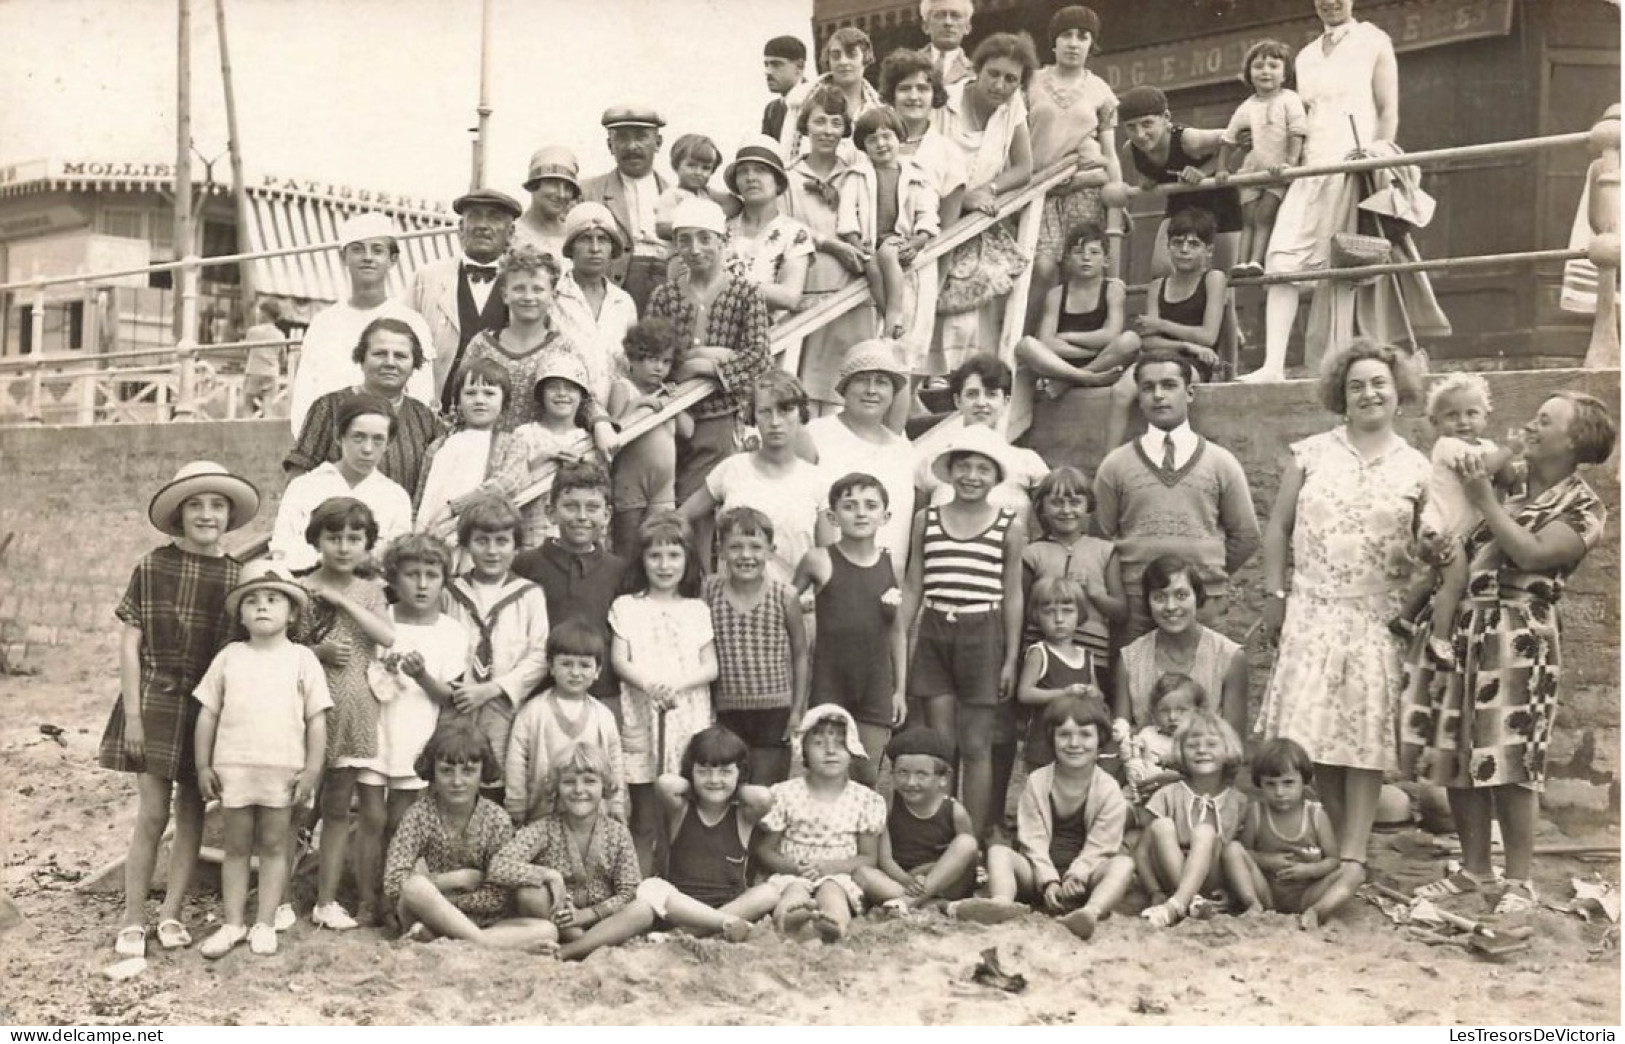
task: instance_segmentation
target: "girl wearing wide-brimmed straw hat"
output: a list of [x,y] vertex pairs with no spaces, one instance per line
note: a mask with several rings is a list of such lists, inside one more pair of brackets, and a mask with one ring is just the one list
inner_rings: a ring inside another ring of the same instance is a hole
[[161,837],[168,823],[172,797],[176,803],[177,822],[156,935],[164,948],[185,947],[192,939],[179,918],[201,841],[204,808],[195,777],[194,730],[198,708],[191,695],[215,655],[231,639],[232,625],[225,609],[227,594],[238,581],[240,566],[220,545],[225,534],[253,520],[261,500],[253,484],[215,463],[197,460],[185,465],[152,497],[147,514],[154,527],[174,540],[144,555],[134,569],[127,591],[115,612],[122,625],[119,665],[120,692],[100,744],[98,760],[106,768],[138,774],[139,811],[125,862],[125,914],[114,948],[123,956],[143,956],[147,942],[145,906]]

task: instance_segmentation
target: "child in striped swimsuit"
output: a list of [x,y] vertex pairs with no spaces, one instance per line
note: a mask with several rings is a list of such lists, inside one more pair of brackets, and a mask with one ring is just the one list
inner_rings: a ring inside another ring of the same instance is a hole
[[962,796],[978,837],[985,838],[996,816],[992,755],[996,707],[1014,696],[1022,614],[1021,560],[1026,541],[1025,525],[1012,510],[993,508],[986,497],[1007,476],[1007,444],[990,428],[978,425],[964,428],[932,462],[932,473],[954,489],[953,501],[921,511],[914,522],[904,604],[906,621],[919,612],[919,636],[908,674],[909,701],[930,726],[956,745],[962,771]]

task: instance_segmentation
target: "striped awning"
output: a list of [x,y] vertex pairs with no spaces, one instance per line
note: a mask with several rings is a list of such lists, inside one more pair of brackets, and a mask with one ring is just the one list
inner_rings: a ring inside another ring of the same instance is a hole
[[[248,252],[268,251],[337,240],[339,227],[349,218],[367,209],[328,200],[249,188]],[[253,263],[255,290],[280,297],[333,302],[348,296],[346,277],[337,249],[262,259]],[[414,272],[421,265],[456,254],[456,235],[441,215],[378,208],[405,231],[446,226],[444,234],[400,240],[400,259],[388,278],[391,297],[403,294]]]

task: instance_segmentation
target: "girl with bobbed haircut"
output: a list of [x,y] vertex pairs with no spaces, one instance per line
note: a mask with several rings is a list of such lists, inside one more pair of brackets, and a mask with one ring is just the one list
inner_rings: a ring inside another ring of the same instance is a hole
[[808,123],[811,112],[816,109],[827,115],[840,117],[842,121],[842,138],[850,137],[853,131],[854,120],[847,97],[838,87],[825,82],[813,89],[803,103],[797,117],[796,129],[804,139],[808,134]]
[[509,498],[500,493],[493,492],[482,496],[465,506],[458,519],[458,541],[461,546],[468,547],[475,531],[490,533],[512,531],[516,548],[523,546],[522,541],[523,521],[519,511]]
[[1215,711],[1207,707],[1196,707],[1175,733],[1173,751],[1167,766],[1184,775],[1190,774],[1185,758],[1185,741],[1191,735],[1208,735],[1217,738],[1223,779],[1227,785],[1232,782],[1245,761],[1244,747],[1236,730]]
[[680,775],[691,782],[695,765],[711,767],[738,766],[741,784],[749,778],[749,746],[734,732],[723,725],[713,725],[696,734],[685,748],[680,763]]
[[1612,456],[1617,440],[1617,426],[1605,403],[1596,397],[1585,393],[1565,390],[1554,393],[1551,397],[1566,400],[1573,406],[1574,412],[1568,426],[1568,434],[1573,444],[1576,464],[1603,464]]
[[1384,364],[1392,374],[1399,406],[1413,405],[1423,400],[1426,368],[1412,350],[1358,337],[1327,357],[1323,363],[1318,389],[1321,402],[1333,413],[1343,415],[1347,411],[1346,388],[1347,374],[1352,366],[1361,361],[1375,360]]
[[923,73],[928,77],[932,88],[931,109],[940,109],[947,104],[947,92],[941,81],[940,74],[930,59],[920,52],[904,48],[899,48],[892,51],[881,63],[879,92],[882,99],[887,105],[895,105],[896,88],[904,80],[913,75]]
[[426,361],[422,344],[417,333],[410,324],[402,320],[386,316],[374,319],[363,329],[352,352],[352,360],[359,365],[363,362],[371,336],[377,332],[388,332],[406,337],[412,345],[414,371],[421,368]]
[[1034,43],[1028,32],[1015,33],[996,33],[986,38],[976,47],[972,57],[972,65],[979,73],[987,62],[1000,58],[1010,59],[1022,65],[1022,89],[1026,89],[1039,65]]
[[488,740],[469,718],[453,718],[439,724],[413,765],[415,773],[423,780],[433,783],[437,763],[442,762],[453,764],[480,764],[482,785],[498,785],[503,780]]
[[970,356],[947,377],[948,387],[952,396],[958,397],[971,376],[979,377],[985,392],[1004,392],[1007,396],[1012,392],[1013,378],[1011,368],[995,355],[989,352],[979,352]]
[[401,567],[410,562],[414,562],[438,566],[442,570],[443,578],[449,580],[453,569],[453,555],[443,540],[431,533],[411,533],[391,543],[384,553],[382,561],[383,572],[386,577],[393,577]]
[[555,809],[560,806],[559,794],[562,781],[566,775],[591,773],[601,781],[603,798],[606,802],[617,792],[621,782],[613,770],[606,752],[598,744],[577,742],[571,745],[552,769],[549,776],[549,788]]
[[380,530],[374,514],[370,507],[358,499],[347,497],[333,497],[324,501],[314,509],[304,532],[305,541],[315,548],[322,533],[327,532],[341,533],[351,528],[363,530],[366,540],[366,549],[370,551],[376,545]]

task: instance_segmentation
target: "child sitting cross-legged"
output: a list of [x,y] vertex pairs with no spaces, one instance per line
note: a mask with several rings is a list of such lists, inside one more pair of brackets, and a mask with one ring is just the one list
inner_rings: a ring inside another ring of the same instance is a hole
[[993,844],[987,856],[989,898],[965,900],[949,907],[954,918],[982,923],[998,923],[1028,911],[1020,898],[1035,899],[1080,939],[1091,939],[1098,922],[1110,913],[1125,894],[1134,877],[1134,862],[1120,852],[1129,809],[1116,782],[1097,764],[1100,748],[1109,732],[1110,718],[1099,697],[1066,695],[1050,702],[1042,713],[1056,760],[1029,775],[1018,806],[1018,849]]
[[547,918],[514,918],[512,891],[490,881],[487,875],[494,857],[514,835],[513,823],[498,804],[480,796],[481,781],[496,782],[499,769],[484,734],[468,719],[449,719],[439,725],[416,760],[416,773],[430,784],[428,794],[406,813],[389,846],[383,890],[408,938],[423,942],[440,935],[492,947],[546,953],[556,948],[557,927]]
[[1172,766],[1185,777],[1158,790],[1145,806],[1154,818],[1142,834],[1134,855],[1136,869],[1153,902],[1141,914],[1156,927],[1168,927],[1189,916],[1207,917],[1215,908],[1202,894],[1235,883],[1226,881],[1220,856],[1225,845],[1237,836],[1248,800],[1231,785],[1244,757],[1241,743],[1233,728],[1212,710],[1195,710],[1175,734]]
[[895,915],[930,907],[946,909],[946,902],[967,896],[974,884],[974,869],[979,850],[967,812],[948,794],[953,750],[946,740],[931,729],[916,725],[896,735],[887,746],[895,791],[875,867],[859,867],[852,875],[870,901],[882,904],[882,909]]
[[763,820],[754,853],[762,867],[773,874],[768,883],[783,890],[773,917],[781,933],[793,935],[810,923],[824,943],[842,939],[853,915],[862,909],[863,894],[853,876],[861,867],[875,868],[886,819],[885,804],[878,794],[850,778],[852,760],[867,758],[854,720],[844,708],[826,704],[808,710],[796,733],[807,775],[776,784],[772,789],[773,807]]
[[566,750],[552,770],[553,812],[521,829],[491,860],[489,882],[517,890],[516,903],[521,916],[550,918],[565,943],[580,939],[585,931],[621,909],[633,899],[642,876],[629,828],[606,812],[605,798],[613,794],[615,784],[607,754],[594,744],[575,743]]
[[1298,914],[1301,927],[1312,930],[1351,895],[1336,873],[1339,867],[1338,846],[1332,822],[1319,802],[1306,799],[1305,788],[1313,779],[1313,762],[1302,746],[1289,738],[1281,737],[1266,742],[1252,760],[1252,777],[1262,796],[1249,805],[1239,838],[1224,847],[1226,875],[1245,914],[1265,909]]
[[594,744],[607,754],[612,787],[606,803],[611,815],[624,822],[627,817],[625,794],[626,775],[619,731],[612,711],[589,692],[607,658],[607,643],[602,632],[579,618],[570,618],[551,630],[545,641],[552,687],[525,703],[513,720],[505,767],[505,808],[518,825],[528,824],[554,811],[549,783],[553,769],[572,746],[582,742]]
[[746,783],[750,749],[743,739],[721,725],[705,728],[691,739],[683,755],[682,773],[661,775],[655,788],[665,826],[664,875],[646,878],[637,888],[637,899],[561,949],[562,959],[581,959],[602,946],[616,945],[661,926],[677,927],[695,935],[721,935],[732,943],[748,938],[751,923],[772,911],[781,889],[767,882],[750,887],[746,878],[749,836],[773,802],[767,789]]

